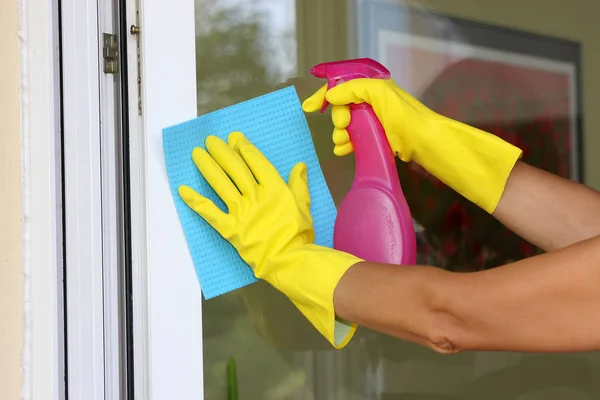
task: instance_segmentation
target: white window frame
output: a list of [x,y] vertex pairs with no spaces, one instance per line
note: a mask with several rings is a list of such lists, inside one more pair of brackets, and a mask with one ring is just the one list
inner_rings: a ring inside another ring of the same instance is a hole
[[62,6],[62,38],[64,138],[65,231],[67,338],[67,368],[69,397],[104,400],[103,310],[102,273],[103,266],[102,221],[102,189],[100,139],[100,98],[97,1],[92,0],[66,0]]
[[[123,390],[118,291],[118,215],[115,129],[117,121],[116,75],[102,74],[102,32],[115,33],[114,2],[110,0],[63,0],[60,11],[57,0],[20,0],[19,5],[19,28],[21,72],[21,130],[23,221],[23,331],[22,398],[62,400],[67,390],[70,397],[95,400],[120,399]],[[59,11],[62,24],[62,44],[59,29]],[[68,368],[68,383],[64,383],[66,364]],[[67,296],[65,321],[64,291]],[[65,360],[65,345],[69,350]],[[66,264],[66,278],[62,273]]]
[[[138,0],[129,0],[127,16],[131,25],[139,25],[140,33],[130,37],[128,47],[134,50],[139,43],[140,55],[141,106],[142,114],[138,115],[137,80],[137,55],[129,51],[130,105],[130,143],[132,232],[135,356],[135,376],[136,398],[153,399],[203,399],[202,317],[201,292],[191,258],[171,195],[164,165],[161,132],[163,128],[196,117],[195,34],[194,0]],[[164,249],[164,243],[169,243],[169,249]]]
[[62,19],[62,43],[64,167],[65,205],[66,310],[68,397],[94,400],[121,399],[125,392],[123,349],[125,342],[121,326],[121,304],[119,282],[123,260],[120,248],[123,238],[120,231],[123,216],[119,199],[121,178],[119,169],[117,136],[119,131],[119,75],[103,72],[103,33],[118,35],[116,15],[116,0],[63,0],[61,9]]
[[57,4],[54,0],[21,0],[19,4],[19,31],[20,59],[22,190],[23,212],[23,322],[22,397],[28,399],[42,398],[56,400],[64,399],[64,358],[62,320],[62,232],[61,165],[60,144],[55,133],[60,131],[60,115]]

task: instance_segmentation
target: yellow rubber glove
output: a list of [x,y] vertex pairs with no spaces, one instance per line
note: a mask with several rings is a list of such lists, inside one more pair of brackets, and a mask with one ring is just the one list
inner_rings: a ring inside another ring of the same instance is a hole
[[304,163],[297,163],[292,170],[287,184],[264,155],[239,132],[233,132],[228,139],[229,144],[214,136],[208,137],[206,141],[206,150],[195,148],[191,157],[204,177],[228,208],[228,213],[223,212],[211,201],[187,186],[180,186],[179,193],[186,204],[203,218],[227,240],[233,245],[243,260],[251,266],[257,278],[265,280],[288,297],[304,315],[335,348],[342,348],[350,341],[356,329],[356,325],[336,319],[333,303],[334,290],[343,274],[353,265],[362,260],[346,253],[315,245],[306,167]]
[[346,129],[350,121],[349,104],[366,102],[371,105],[386,132],[390,146],[400,159],[406,162],[414,161],[457,192],[489,213],[495,210],[502,195],[508,178],[515,164],[521,157],[523,151],[494,135],[443,116],[434,112],[395,84],[391,79],[356,79],[336,86],[328,91],[326,85],[303,102],[303,109],[307,112],[314,112],[321,109],[324,98],[333,106],[332,117],[335,128],[333,133],[334,151],[336,155],[346,155],[353,151]]

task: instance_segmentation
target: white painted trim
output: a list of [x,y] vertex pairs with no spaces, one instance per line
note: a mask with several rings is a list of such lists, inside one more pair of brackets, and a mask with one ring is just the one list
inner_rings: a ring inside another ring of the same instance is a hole
[[62,0],[62,60],[63,64],[64,160],[66,267],[67,304],[68,388],[69,397],[75,399],[104,400],[105,393],[104,362],[103,269],[103,246],[100,105],[100,53],[98,34],[98,4],[96,0]]
[[19,0],[19,38],[21,67],[20,80],[21,110],[23,229],[23,318],[22,399],[64,399],[64,374],[62,318],[62,262],[60,138],[60,106],[59,90],[57,2],[53,0]]
[[[132,211],[135,285],[138,290],[135,294],[136,310],[147,309],[147,321],[136,320],[136,345],[144,340],[142,329],[146,329],[149,359],[146,366],[136,364],[136,368],[147,368],[148,399],[203,399],[202,323],[201,306],[201,293],[191,258],[169,189],[162,146],[162,128],[196,117],[195,34],[194,0],[140,0],[142,105],[143,111],[140,130],[131,132],[131,167]],[[138,106],[130,108],[133,119]]]

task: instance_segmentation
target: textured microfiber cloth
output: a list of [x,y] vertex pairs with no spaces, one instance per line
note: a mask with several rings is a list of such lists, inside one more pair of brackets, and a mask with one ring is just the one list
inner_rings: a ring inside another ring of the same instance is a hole
[[205,148],[205,139],[210,135],[215,135],[225,140],[231,131],[240,131],[269,159],[286,182],[293,166],[302,160],[308,166],[308,179],[311,198],[311,211],[314,222],[316,244],[328,247],[333,246],[333,231],[336,214],[336,209],[319,164],[305,116],[294,87],[291,86],[268,94],[212,112],[189,121],[163,129],[163,141],[167,172],[174,201],[184,231],[204,297],[209,299],[242,287],[257,281],[250,267],[240,258],[235,249],[208,224],[182,201],[178,193],[178,186],[185,184],[210,199],[226,213],[226,207],[199,172],[192,160],[192,152],[195,147]]

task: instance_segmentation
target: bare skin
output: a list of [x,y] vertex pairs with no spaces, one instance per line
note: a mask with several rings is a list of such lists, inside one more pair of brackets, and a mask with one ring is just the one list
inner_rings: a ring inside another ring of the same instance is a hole
[[523,238],[544,249],[547,253],[489,270],[470,273],[453,273],[430,266],[398,266],[363,262],[351,267],[340,281],[334,293],[335,310],[339,317],[399,338],[421,344],[441,353],[449,354],[472,350],[536,352],[567,352],[600,350],[600,218],[600,193],[583,185],[569,181],[520,162],[513,169],[502,198],[493,216]]
[[558,176],[519,161],[514,168],[508,181],[502,198],[493,215],[497,219],[507,227],[526,240],[546,251],[556,250],[595,236],[600,235],[600,192],[581,184],[564,179]]

